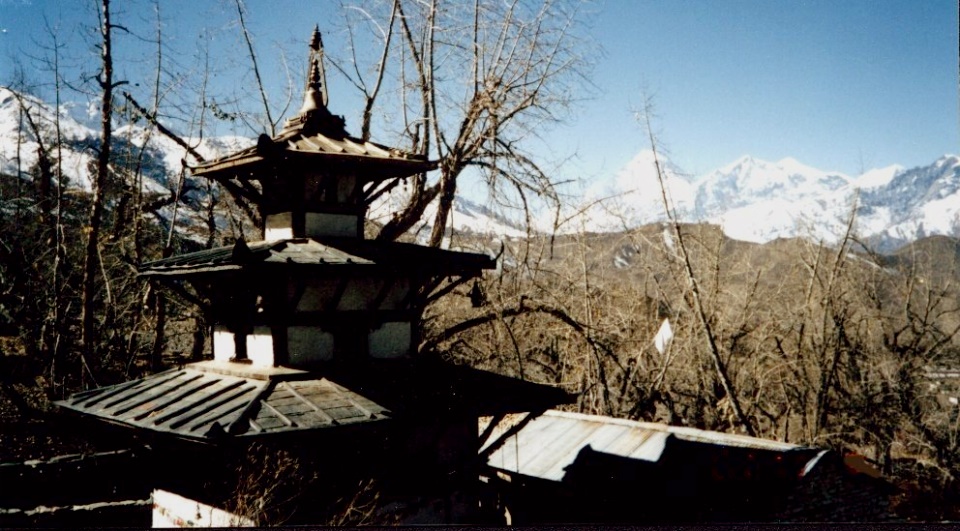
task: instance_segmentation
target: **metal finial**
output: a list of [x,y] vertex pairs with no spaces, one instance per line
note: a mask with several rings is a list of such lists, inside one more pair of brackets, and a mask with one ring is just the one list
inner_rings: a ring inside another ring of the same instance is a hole
[[297,115],[289,119],[284,126],[285,130],[296,128],[313,130],[322,129],[328,134],[339,135],[345,134],[342,117],[334,117],[327,108],[328,100],[324,63],[324,53],[322,39],[318,26],[315,26],[310,42],[303,98],[303,103]]
[[316,109],[321,106],[326,107],[327,103],[327,95],[325,75],[323,60],[323,47],[321,35],[316,25],[310,43],[310,50],[308,60],[308,68],[304,98],[304,103],[300,113],[308,112]]
[[319,26],[315,24],[315,27],[310,44],[310,48],[313,50],[319,50],[322,46],[322,39],[321,34],[319,30]]

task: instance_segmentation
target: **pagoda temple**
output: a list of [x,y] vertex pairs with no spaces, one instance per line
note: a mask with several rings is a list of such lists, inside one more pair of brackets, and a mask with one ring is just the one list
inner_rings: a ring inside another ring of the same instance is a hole
[[[182,292],[186,283],[201,297],[210,328],[211,358],[121,384],[78,393],[58,403],[61,408],[128,428],[151,442],[169,474],[157,483],[164,489],[218,507],[229,506],[231,480],[222,475],[256,442],[324,462],[323,477],[327,484],[339,477],[371,477],[397,491],[435,492],[458,490],[463,511],[445,510],[438,524],[473,519],[478,501],[466,493],[477,480],[478,451],[490,433],[478,434],[478,417],[544,410],[569,399],[563,391],[441,361],[418,353],[424,307],[438,296],[496,264],[486,255],[451,251],[411,244],[363,239],[368,198],[381,183],[434,170],[435,161],[348,135],[342,118],[329,112],[321,37],[316,30],[311,41],[303,105],[276,136],[261,135],[255,146],[194,167],[192,174],[237,183],[238,188],[253,192],[263,220],[262,240],[175,256],[140,266],[141,277]],[[317,501],[304,498],[302,507]]]

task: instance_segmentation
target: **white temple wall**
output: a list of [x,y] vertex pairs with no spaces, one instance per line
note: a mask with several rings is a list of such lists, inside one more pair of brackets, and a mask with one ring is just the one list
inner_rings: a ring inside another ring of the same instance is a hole
[[[247,357],[254,366],[269,367],[274,366],[274,353],[272,332],[269,327],[255,327],[252,333],[246,336]],[[214,325],[213,330],[213,345],[214,361],[229,361],[237,356],[235,338],[235,334],[222,325]]]
[[[325,237],[351,237],[355,238],[359,236],[359,216],[355,214],[343,214],[308,212],[305,215],[304,237],[314,238]],[[292,212],[283,212],[266,216],[264,240],[269,241],[291,239],[295,237],[292,225]]]
[[321,237],[325,236],[338,237],[358,237],[360,224],[357,215],[351,214],[339,214],[308,212],[305,215],[305,233],[306,237]]
[[412,336],[411,324],[407,322],[385,322],[380,327],[371,331],[368,337],[368,345],[369,355],[374,358],[383,359],[400,357],[410,353]]
[[228,361],[236,356],[234,334],[228,330],[224,325],[214,325],[213,330],[212,337],[214,360],[221,361]]
[[268,327],[255,327],[253,333],[247,335],[246,339],[247,351],[247,356],[251,361],[253,366],[262,367],[273,367],[275,358],[272,330]]
[[295,366],[302,363],[308,363],[318,361],[332,360],[334,347],[334,337],[332,333],[321,330],[317,327],[305,326],[291,326],[287,328],[288,356],[290,364]]

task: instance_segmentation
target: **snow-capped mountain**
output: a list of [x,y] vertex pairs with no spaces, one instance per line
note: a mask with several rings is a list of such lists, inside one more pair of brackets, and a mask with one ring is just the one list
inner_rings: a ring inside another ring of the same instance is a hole
[[[92,190],[92,173],[100,140],[100,132],[81,123],[73,117],[76,105],[65,104],[58,110],[34,97],[0,86],[0,173],[8,175],[28,175],[38,162],[41,148],[51,150],[48,157],[58,158],[67,186],[86,191]],[[198,162],[188,157],[186,151],[169,139],[138,125],[125,125],[114,130],[112,144],[114,153],[113,170],[134,180],[134,168],[138,168],[144,193],[148,199],[171,195],[179,187],[184,158],[189,164]],[[179,230],[192,239],[206,240],[200,229],[205,226],[205,213],[209,199],[187,174],[185,192],[180,198],[186,208],[180,208],[175,218],[172,205],[162,206],[155,214],[163,225],[176,218]],[[184,138],[204,157],[212,158],[253,144],[253,139],[229,136],[216,138],[198,139]],[[51,151],[56,144],[58,126],[62,143],[57,151]]]
[[[0,173],[11,175],[25,174],[38,163],[38,147],[52,145],[56,137],[55,126],[58,117],[63,147],[61,154],[63,170],[70,186],[88,191],[92,188],[91,169],[95,163],[95,148],[99,143],[99,132],[73,119],[77,105],[64,104],[58,111],[37,98],[0,86]],[[141,171],[145,193],[170,194],[178,185],[183,159],[187,157],[185,150],[167,137],[138,125],[123,125],[113,130],[114,148],[118,154],[144,147]],[[506,216],[465,198],[457,197],[450,223],[457,232],[514,237],[526,235],[521,224],[508,220]],[[211,138],[196,139],[184,138],[207,160],[254,145],[255,139],[239,136],[223,136]],[[181,223],[203,225],[201,214],[206,199],[200,192],[192,192],[184,199],[188,208],[177,216]],[[400,189],[384,196],[371,210],[371,217],[386,219],[403,204],[404,192]],[[423,218],[431,221],[435,213],[435,205],[427,209]],[[418,236],[429,237],[431,227],[424,225],[418,232]],[[172,209],[159,212],[161,219],[172,219]],[[188,163],[197,163],[188,157]],[[39,137],[31,124],[35,124]]]
[[[746,156],[698,178],[692,178],[661,155],[656,158],[651,150],[639,153],[607,183],[595,185],[586,192],[581,217],[572,216],[561,231],[612,232],[666,219],[657,163],[666,186],[668,203],[681,221],[715,223],[733,238],[760,243],[783,237],[807,237],[831,242],[842,236],[854,204],[857,208],[855,228],[859,237],[873,243],[878,250],[887,250],[930,234],[960,235],[960,158],[948,154],[927,166],[908,169],[898,166],[870,170],[857,177],[811,168],[792,158],[769,162]],[[73,118],[78,105],[63,104],[59,110],[38,99],[0,86],[0,172],[8,175],[25,174],[37,163],[40,144],[51,145],[57,117],[63,142],[61,163],[71,186],[89,190],[99,132]],[[117,153],[145,146],[142,171],[146,193],[167,194],[177,186],[185,151],[167,138],[134,124],[116,128],[114,136]],[[457,197],[450,223],[457,232],[486,234],[504,237],[524,237],[527,233],[522,222],[463,197]],[[189,140],[204,157],[211,158],[252,145],[254,139],[234,136]],[[371,207],[371,218],[385,221],[406,199],[400,186]],[[189,209],[177,219],[201,224],[200,213],[206,200],[198,191],[185,198]],[[423,217],[426,223],[416,229],[418,236],[427,237],[434,210],[429,207]],[[533,219],[534,229],[551,231],[552,220]],[[160,211],[160,219],[169,219],[169,212]]]
[[888,246],[894,246],[935,234],[960,236],[960,158],[953,155],[945,155],[930,165],[907,170],[899,169],[885,185],[861,190],[861,203],[860,214],[866,225],[880,229],[866,234],[879,242],[883,242]]
[[[95,147],[99,142],[100,132],[84,125],[70,116],[69,105],[65,105],[58,111],[36,98],[15,92],[0,85],[0,171],[15,175],[17,170],[26,171],[37,163],[39,147],[52,145],[56,137],[56,121],[58,117],[60,133],[63,142],[63,171],[71,186],[91,190],[89,166],[95,159]],[[114,130],[113,136],[116,148],[120,151],[134,147],[146,147],[144,171],[146,191],[165,192],[175,184],[169,181],[171,176],[178,177],[186,151],[168,138],[138,125],[125,125]],[[253,139],[235,136],[199,139],[185,138],[203,157],[211,158],[253,145]]]
[[787,158],[773,163],[746,156],[697,180],[694,215],[696,220],[707,220],[721,225],[730,237],[750,241],[767,241],[780,237],[801,234],[827,238],[842,227],[842,216],[820,214],[835,213],[848,200],[851,178],[839,172],[826,172],[807,166],[792,158]]
[[631,159],[616,175],[612,183],[601,183],[586,192],[587,202],[596,204],[590,209],[588,218],[584,218],[579,225],[569,226],[569,230],[586,230],[594,232],[606,232],[622,230],[626,228],[656,222],[664,219],[664,202],[657,170],[658,163],[667,193],[667,201],[681,218],[692,216],[696,190],[690,178],[663,156],[656,156],[652,150],[643,150]]
[[19,166],[23,172],[37,164],[39,144],[36,131],[48,139],[55,136],[54,127],[58,114],[60,118],[60,134],[66,146],[61,161],[65,174],[69,176],[74,185],[90,189],[89,165],[94,159],[93,151],[79,148],[88,139],[95,138],[95,132],[70,117],[65,108],[58,111],[36,98],[31,96],[15,92],[5,87],[0,86],[0,173],[15,174]]
[[58,114],[61,119],[60,127],[62,138],[69,140],[79,140],[85,138],[91,134],[92,130],[70,117],[69,106],[65,105],[58,111],[33,96],[16,92],[0,85],[0,137],[6,141],[0,146],[4,151],[17,145],[10,146],[6,140],[16,137],[22,120],[25,136],[33,138],[33,133],[23,114],[28,110],[41,129],[53,123]]
[[[821,170],[807,166],[792,158],[769,162],[747,156],[696,179],[683,178],[682,173],[660,157],[679,219],[688,222],[706,222],[720,225],[729,237],[761,243],[783,237],[809,237],[830,242],[842,236],[853,207],[857,206],[855,226],[858,235],[884,250],[930,234],[960,235],[960,158],[946,154],[931,165],[911,169],[895,166],[868,171],[855,178],[838,172]],[[665,215],[650,151],[642,151],[617,176],[615,188],[607,193],[618,198],[642,193],[647,199],[614,202],[617,219],[629,226],[664,220]],[[593,209],[588,224],[592,229],[610,229],[611,207]],[[626,183],[645,183],[641,186],[627,186]]]
[[803,202],[812,199],[818,199],[825,193],[835,192],[847,186],[851,178],[837,172],[825,172],[806,166],[791,158],[772,163],[744,156],[733,163],[714,171],[697,181],[695,209],[698,216],[714,217],[730,210],[748,206],[759,198],[774,198],[787,203]]

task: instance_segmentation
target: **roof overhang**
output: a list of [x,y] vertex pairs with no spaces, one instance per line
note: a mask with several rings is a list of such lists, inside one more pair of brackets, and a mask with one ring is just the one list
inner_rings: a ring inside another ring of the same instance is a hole
[[257,145],[220,158],[190,167],[194,176],[223,176],[245,180],[258,180],[273,173],[265,170],[275,166],[293,163],[343,171],[345,168],[354,167],[364,170],[357,174],[368,180],[379,180],[405,177],[434,170],[439,164],[424,157],[348,136],[340,138],[330,137],[320,134],[304,135],[298,131],[273,138],[259,141]]
[[263,368],[223,361],[206,361],[159,373],[129,382],[78,393],[55,404],[63,409],[132,428],[168,434],[183,439],[215,443],[263,437],[285,437],[397,422],[431,423],[444,418],[471,418],[547,408],[571,401],[572,397],[558,388],[522,381],[488,372],[429,360],[409,362],[387,361],[347,365],[332,364],[323,370],[306,371],[277,367]]
[[315,239],[301,238],[261,242],[223,247],[180,255],[144,264],[140,268],[140,275],[146,277],[182,277],[215,272],[286,268],[310,268],[312,273],[318,268],[335,268],[339,275],[345,273],[347,268],[370,272],[379,271],[448,275],[475,276],[485,269],[494,269],[496,261],[485,254],[452,251],[398,242],[384,242],[346,238]]
[[220,361],[206,361],[159,373],[129,382],[78,393],[65,400],[54,402],[61,408],[88,415],[116,424],[170,434],[185,439],[215,441],[231,438],[264,436],[369,423],[390,419],[390,413],[386,408],[322,376],[285,368],[260,368]]

